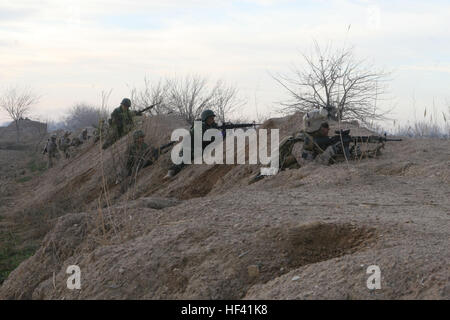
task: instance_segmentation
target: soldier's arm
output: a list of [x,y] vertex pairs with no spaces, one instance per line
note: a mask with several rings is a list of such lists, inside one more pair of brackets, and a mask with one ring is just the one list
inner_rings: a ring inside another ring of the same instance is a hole
[[320,149],[325,150],[328,146],[332,145],[334,140],[328,137],[315,137],[314,140],[315,144],[317,144],[318,145]]

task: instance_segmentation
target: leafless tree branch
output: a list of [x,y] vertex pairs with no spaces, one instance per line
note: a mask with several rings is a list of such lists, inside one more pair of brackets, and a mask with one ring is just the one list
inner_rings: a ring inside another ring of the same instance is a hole
[[17,133],[17,142],[21,141],[20,140],[20,120],[24,119],[30,112],[31,106],[39,102],[40,97],[29,88],[10,87],[4,92],[0,95],[0,108],[4,110],[8,114],[15,124]]
[[356,60],[353,56],[352,49],[333,50],[329,45],[323,49],[314,41],[313,53],[309,56],[304,54],[302,56],[306,66],[301,69],[294,67],[288,75],[272,75],[275,81],[284,87],[290,96],[289,100],[281,103],[281,111],[288,113],[297,111],[306,112],[317,108],[333,106],[337,108],[338,116],[343,120],[358,120],[365,123],[371,120],[378,120],[385,119],[386,112],[381,111],[378,107],[377,102],[386,92],[385,84],[388,74],[382,71],[374,71],[361,60]]

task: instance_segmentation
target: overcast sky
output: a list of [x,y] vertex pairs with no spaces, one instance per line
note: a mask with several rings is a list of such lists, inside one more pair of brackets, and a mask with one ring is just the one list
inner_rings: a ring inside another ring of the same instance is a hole
[[[103,1],[87,0],[74,1],[66,0],[1,0],[0,8],[0,90],[9,85],[30,86],[43,97],[32,114],[57,120],[75,102],[99,103],[101,91],[113,89],[109,103],[111,108],[117,106],[122,98],[129,95],[129,87],[142,85],[145,76],[154,81],[160,78],[196,74],[215,80],[220,78],[237,87],[248,103],[242,114],[249,116],[272,111],[277,101],[286,99],[287,95],[271,78],[269,73],[287,72],[292,63],[300,64],[300,53],[310,49],[314,40],[339,46],[346,44],[355,48],[355,55],[360,58],[366,58],[375,66],[392,71],[389,106],[397,106],[392,117],[399,119],[414,119],[412,101],[415,96],[417,117],[421,118],[425,106],[431,108],[434,100],[436,112],[447,110],[446,100],[450,102],[450,1],[353,1],[347,0],[323,1],[255,0],[225,1],[219,0],[200,1],[190,0],[107,0]],[[8,118],[0,113],[0,123]]]

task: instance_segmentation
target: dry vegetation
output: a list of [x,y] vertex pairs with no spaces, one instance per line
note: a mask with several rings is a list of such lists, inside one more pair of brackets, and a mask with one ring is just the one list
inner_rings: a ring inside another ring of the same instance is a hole
[[[171,180],[162,180],[170,164],[169,153],[165,154],[153,165],[141,170],[136,181],[115,183],[124,161],[123,153],[131,138],[127,135],[107,151],[101,151],[101,142],[84,144],[74,158],[60,161],[57,166],[22,184],[15,186],[16,190],[29,195],[23,199],[10,190],[2,205],[2,227],[15,233],[13,227],[33,225],[37,233],[31,236],[43,240],[36,252],[33,247],[17,256],[15,264],[33,254],[12,272],[0,288],[0,298],[71,299],[99,298],[124,299],[198,298],[203,299],[263,298],[280,299],[313,299],[322,298],[359,299],[450,298],[448,282],[450,250],[448,229],[450,189],[444,187],[450,183],[449,140],[411,139],[387,145],[381,157],[325,167],[314,165],[286,171],[249,185],[249,180],[258,170],[258,166],[201,165],[188,167]],[[146,142],[154,147],[167,142],[173,129],[186,126],[184,119],[173,116],[159,115],[149,118],[143,117],[139,125],[146,133]],[[280,128],[280,138],[299,129],[301,114],[271,119],[264,124],[264,128]],[[71,291],[66,288],[66,267],[72,264],[80,265],[82,272],[82,291]],[[372,264],[378,264],[382,271],[382,289],[374,292],[367,289],[365,267]],[[367,130],[349,125],[355,135],[369,134]]]

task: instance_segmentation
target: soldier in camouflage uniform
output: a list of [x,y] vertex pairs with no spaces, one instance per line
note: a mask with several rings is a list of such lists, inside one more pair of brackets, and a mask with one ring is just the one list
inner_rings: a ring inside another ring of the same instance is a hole
[[57,148],[56,139],[57,139],[56,135],[52,135],[51,137],[47,142],[43,153],[46,154],[47,154],[48,160],[47,167],[48,169],[52,167],[53,165],[53,158],[55,158],[59,159],[59,153]]
[[157,150],[148,146],[144,141],[145,134],[140,130],[136,130],[133,135],[133,145],[129,146],[126,152],[127,156],[126,169],[126,176],[135,176],[139,170],[152,164],[156,159],[158,155]]
[[107,140],[106,141],[103,146],[103,150],[107,148],[113,144],[132,129],[133,125],[133,113],[128,110],[131,106],[131,102],[129,98],[124,98],[121,103],[121,104],[118,108],[114,109],[111,115],[110,124],[110,128]]
[[74,137],[71,142],[70,146],[75,147],[77,147],[82,144],[81,139],[80,141],[79,137]]
[[[304,137],[304,141],[302,155],[302,159],[306,161],[314,161],[323,164],[335,163],[339,155],[344,155],[344,148],[341,140],[342,138],[338,135],[331,137],[328,136],[329,132],[329,125],[327,121],[328,115],[328,111],[324,109],[308,112],[304,117],[305,126],[305,130],[303,133]],[[349,149],[349,155],[351,159],[355,159],[361,156],[361,151],[356,144]]]
[[[308,162],[313,161],[324,164],[328,164],[335,159],[335,155],[342,152],[341,143],[333,138],[328,137],[329,127],[327,120],[329,116],[329,112],[325,109],[310,111],[303,118],[305,129],[297,135],[285,137],[279,144],[279,164],[281,170],[295,168],[299,168],[302,163],[299,163],[292,153],[294,146],[297,142],[303,142],[300,162]],[[265,177],[259,173],[250,179],[249,183],[253,183]]]
[[87,128],[84,128],[80,134],[78,138],[79,139],[81,143],[83,143],[89,139],[88,132]]
[[103,141],[105,139],[107,132],[107,124],[105,120],[103,119],[102,118],[99,122],[98,127],[95,128],[94,135],[94,143],[95,143],[100,140],[101,137]]
[[[204,110],[201,115],[202,127],[202,138],[204,134],[208,129],[217,129],[218,125],[215,121],[215,113],[211,110]],[[182,163],[177,165],[172,165],[168,171],[167,175],[163,178],[167,179],[174,176],[182,170],[187,164]],[[192,126],[190,130],[191,148],[191,162],[194,158],[194,126]],[[211,141],[202,141],[202,149],[203,151],[206,147],[208,145],[214,141],[214,139]],[[181,150],[179,156],[183,156],[182,151]]]
[[303,119],[304,121],[304,140],[302,154],[302,159],[305,161],[315,161],[324,164],[329,164],[335,157],[335,155],[341,152],[341,143],[332,139],[328,136],[329,132],[329,125],[327,121],[329,114],[326,109],[319,109],[321,110],[316,110],[306,113]]
[[60,138],[59,143],[59,150],[62,151],[66,159],[70,158],[69,149],[71,142],[69,137],[70,133],[69,131],[66,131],[63,136],[63,137]]

